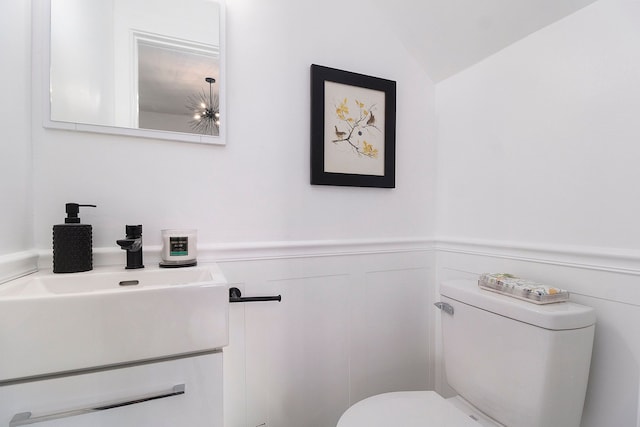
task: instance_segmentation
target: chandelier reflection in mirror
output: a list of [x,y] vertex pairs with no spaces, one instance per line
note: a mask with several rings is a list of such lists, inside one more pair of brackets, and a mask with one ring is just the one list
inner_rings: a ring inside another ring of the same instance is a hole
[[205,80],[209,85],[209,96],[207,97],[203,89],[201,93],[197,95],[193,95],[189,96],[188,101],[187,108],[194,113],[193,118],[189,123],[193,131],[202,134],[218,136],[219,134],[220,118],[218,94],[214,95],[212,87],[213,83],[215,83],[215,79],[211,77],[206,77]]

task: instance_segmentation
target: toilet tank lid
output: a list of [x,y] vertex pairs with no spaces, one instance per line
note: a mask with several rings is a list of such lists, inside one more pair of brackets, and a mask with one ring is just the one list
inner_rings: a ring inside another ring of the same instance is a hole
[[542,305],[535,304],[492,292],[480,288],[475,280],[449,280],[441,282],[440,289],[441,295],[478,308],[500,315],[550,330],[563,330],[583,328],[594,324],[596,320],[594,308],[589,307],[568,301]]

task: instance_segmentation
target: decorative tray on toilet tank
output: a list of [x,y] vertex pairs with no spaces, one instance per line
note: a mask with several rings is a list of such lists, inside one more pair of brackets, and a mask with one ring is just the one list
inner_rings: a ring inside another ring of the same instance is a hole
[[554,287],[545,285],[529,280],[523,279],[507,273],[483,273],[478,280],[478,284],[481,288],[537,304],[546,304],[566,301],[570,298],[568,291]]

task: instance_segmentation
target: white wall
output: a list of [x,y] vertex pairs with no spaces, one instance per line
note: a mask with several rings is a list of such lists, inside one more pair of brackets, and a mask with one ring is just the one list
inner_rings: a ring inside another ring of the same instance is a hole
[[640,355],[636,327],[640,319],[640,301],[637,296],[640,273],[640,228],[636,226],[640,200],[636,195],[640,174],[637,161],[640,156],[640,41],[640,3],[636,0],[602,0],[532,35],[463,72],[437,85],[438,149],[437,233],[439,237],[438,281],[448,277],[475,277],[485,271],[506,271],[569,289],[574,300],[594,307],[598,317],[591,373],[582,426],[640,426],[638,398]]
[[[433,234],[433,210],[430,202],[434,193],[435,161],[433,84],[387,30],[381,18],[371,13],[363,1],[326,2],[282,0],[276,1],[235,0],[227,5],[228,145],[224,147],[169,142],[42,129],[38,108],[34,111],[33,129],[35,172],[35,232],[37,249],[48,251],[51,246],[51,226],[63,220],[65,202],[94,203],[98,208],[81,213],[82,220],[94,226],[94,247],[115,248],[115,240],[123,235],[125,224],[143,223],[146,245],[159,245],[161,228],[181,227],[198,228],[200,245],[235,242],[284,241],[328,239],[373,239],[422,238]],[[310,186],[309,181],[309,118],[310,98],[309,67],[312,62],[398,81],[397,184],[396,190]],[[176,178],[176,168],[184,172]],[[338,19],[340,24],[326,25]]]
[[0,69],[0,112],[0,128],[2,132],[0,139],[0,193],[2,208],[0,223],[0,256],[29,250],[33,247],[32,182],[31,137],[31,93],[30,89],[31,43],[30,25],[31,17],[30,2],[1,1],[0,6],[0,50],[3,56],[2,61],[3,65]]
[[640,110],[640,3],[635,0],[602,0],[534,34],[437,86],[437,107],[439,122],[438,234],[442,236],[625,249],[637,252],[640,228],[636,226],[640,200],[636,195],[640,175],[637,160],[640,156],[640,121],[636,119]]

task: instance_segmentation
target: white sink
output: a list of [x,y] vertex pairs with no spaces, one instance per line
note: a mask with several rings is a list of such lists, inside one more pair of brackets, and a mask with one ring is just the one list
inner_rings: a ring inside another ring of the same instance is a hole
[[218,349],[228,344],[228,293],[226,281],[216,265],[176,269],[146,268],[138,270],[126,270],[121,267],[101,267],[89,272],[66,274],[40,272],[0,285],[0,383],[14,379],[150,360]]

